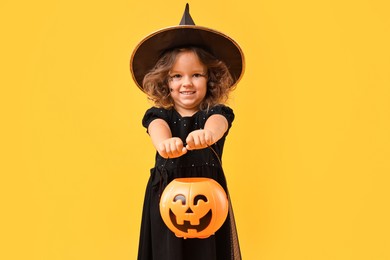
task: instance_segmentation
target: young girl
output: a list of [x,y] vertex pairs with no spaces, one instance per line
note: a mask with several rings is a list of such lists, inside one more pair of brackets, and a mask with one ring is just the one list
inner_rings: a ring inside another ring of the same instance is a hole
[[[185,239],[176,237],[167,227],[160,216],[159,207],[160,196],[165,186],[175,178],[192,177],[205,177],[215,179],[228,193],[225,177],[220,162],[225,140],[234,118],[233,110],[224,105],[229,93],[242,75],[243,67],[243,56],[241,50],[234,41],[221,33],[203,27],[195,26],[189,14],[187,6],[180,26],[162,30],[149,36],[139,44],[132,56],[131,67],[134,78],[137,84],[147,95],[154,102],[155,106],[146,111],[142,123],[146,128],[157,151],[155,167],[151,169],[151,175],[147,185],[142,218],[138,260],[234,260],[241,259],[233,213],[230,202],[228,217],[222,226],[215,234],[205,239]],[[235,50],[227,56],[220,52],[204,50],[218,50],[222,48]],[[178,35],[186,37],[178,41],[167,41],[166,38],[179,39]],[[145,64],[154,59],[158,61],[153,66]],[[220,41],[204,41],[208,38],[217,37]],[[234,63],[226,57],[234,59]],[[204,37],[198,37],[200,32]]]

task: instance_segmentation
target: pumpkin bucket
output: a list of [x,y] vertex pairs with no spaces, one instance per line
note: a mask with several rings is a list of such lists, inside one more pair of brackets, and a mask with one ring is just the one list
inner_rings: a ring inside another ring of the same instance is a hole
[[223,224],[228,214],[228,199],[226,193],[219,183],[209,178],[177,178],[168,184],[161,196],[160,205],[160,213],[164,222],[167,226],[177,237],[188,238],[206,238],[214,234]]

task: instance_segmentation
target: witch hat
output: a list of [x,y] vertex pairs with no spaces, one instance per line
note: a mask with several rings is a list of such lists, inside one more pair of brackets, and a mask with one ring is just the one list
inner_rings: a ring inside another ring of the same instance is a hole
[[244,55],[239,45],[231,38],[221,32],[206,27],[196,26],[189,12],[189,4],[186,5],[184,13],[179,25],[170,27],[164,28],[152,33],[141,40],[139,44],[135,47],[130,60],[130,70],[134,80],[138,87],[143,90],[142,84],[144,76],[151,70],[164,52],[171,49],[192,46],[196,46],[204,49],[226,64],[234,81],[231,87],[235,86],[242,77],[244,70]]

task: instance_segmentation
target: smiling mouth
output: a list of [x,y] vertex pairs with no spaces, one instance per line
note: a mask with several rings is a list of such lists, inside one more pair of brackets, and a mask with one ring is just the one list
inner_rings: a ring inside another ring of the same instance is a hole
[[190,95],[195,94],[195,91],[183,91],[181,92],[180,93],[180,94],[185,95]]
[[184,220],[184,223],[181,225],[177,223],[176,217],[170,208],[170,211],[169,211],[171,223],[179,230],[183,232],[188,232],[189,229],[192,229],[197,231],[198,232],[199,232],[207,228],[211,222],[212,214],[211,208],[208,212],[204,217],[200,218],[199,223],[199,225],[193,225],[188,221]]

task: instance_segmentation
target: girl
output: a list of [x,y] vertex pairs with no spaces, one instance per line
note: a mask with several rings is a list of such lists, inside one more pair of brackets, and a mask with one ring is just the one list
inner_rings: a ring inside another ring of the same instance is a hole
[[[230,202],[229,214],[224,224],[214,235],[204,239],[183,239],[178,237],[166,227],[159,213],[159,202],[162,191],[167,184],[175,178],[192,177],[205,177],[214,179],[227,191],[227,185],[220,161],[225,140],[234,118],[233,110],[224,105],[233,86],[237,83],[243,72],[243,56],[241,50],[234,41],[221,33],[203,27],[195,26],[189,14],[187,5],[182,21],[179,26],[161,30],[149,36],[138,45],[132,56],[131,67],[133,76],[137,84],[156,105],[145,112],[142,123],[146,128],[157,151],[155,167],[151,171],[151,175],[147,185],[142,218],[138,260],[234,260],[241,259],[233,213]],[[150,62],[157,60],[154,66]]]

